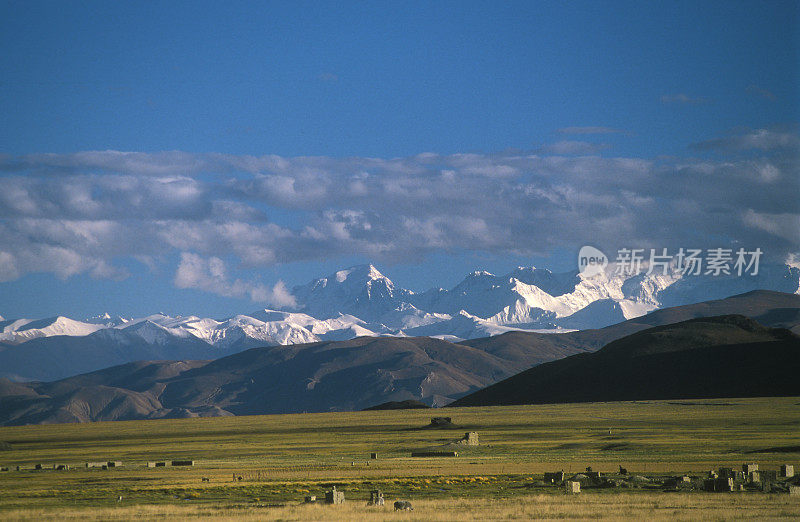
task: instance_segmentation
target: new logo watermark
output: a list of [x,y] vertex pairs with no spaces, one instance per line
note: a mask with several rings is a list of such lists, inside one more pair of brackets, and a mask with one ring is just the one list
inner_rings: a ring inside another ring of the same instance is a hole
[[592,277],[604,271],[608,265],[609,261],[603,252],[596,248],[588,245],[581,248],[578,255],[578,261],[579,271],[589,277]]
[[[636,249],[622,248],[617,251],[614,261],[614,271],[615,275],[634,276],[644,271],[647,276],[654,273],[665,275],[672,271],[685,275],[708,275],[712,276],[729,275],[758,275],[759,264],[763,251],[759,248],[752,250],[740,249],[713,248],[707,249],[681,248],[670,254],[667,248],[657,249]],[[582,274],[591,277],[603,272],[609,264],[609,258],[600,250],[591,246],[583,246],[578,253],[578,268]]]

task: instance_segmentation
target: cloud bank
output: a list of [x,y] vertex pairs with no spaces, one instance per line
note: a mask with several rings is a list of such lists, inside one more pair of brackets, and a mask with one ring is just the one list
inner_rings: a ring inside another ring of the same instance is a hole
[[[486,252],[541,256],[591,243],[608,252],[621,247],[711,247],[732,243],[761,248],[779,258],[800,247],[798,187],[798,135],[766,129],[754,129],[694,144],[695,153],[709,157],[666,159],[600,156],[596,145],[562,141],[532,153],[420,155],[395,159],[367,158],[294,157],[104,151],[0,157],[0,281],[14,280],[30,272],[50,272],[64,278],[83,272],[97,278],[125,278],[128,274],[119,261],[132,258],[151,265],[165,263],[168,256],[181,254],[174,281],[176,286],[285,305],[292,299],[282,286],[271,288],[231,276],[229,271],[357,255],[386,263],[417,261],[434,252]],[[605,133],[605,128],[586,128],[585,133]]]

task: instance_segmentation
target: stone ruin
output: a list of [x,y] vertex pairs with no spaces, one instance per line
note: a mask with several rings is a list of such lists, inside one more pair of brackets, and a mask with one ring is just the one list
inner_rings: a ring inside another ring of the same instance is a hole
[[757,489],[766,492],[787,492],[790,485],[785,479],[790,478],[785,476],[788,472],[793,474],[793,468],[790,464],[781,466],[780,472],[776,470],[759,470],[757,464],[750,463],[742,465],[742,471],[726,467],[719,468],[719,472],[709,472],[709,478],[703,481],[703,490],[708,491],[741,491]]
[[334,485],[332,490],[325,493],[325,500],[326,504],[343,504],[345,500],[344,496],[344,492],[338,491]]
[[718,474],[719,478],[731,478],[737,481],[744,480],[744,472],[727,467],[721,467]]
[[385,506],[385,500],[383,494],[380,490],[372,490],[370,493],[370,499],[368,505],[375,506]]
[[[759,491],[767,493],[789,493],[800,496],[800,480],[793,478],[794,472],[793,466],[789,464],[782,465],[779,470],[759,470],[757,464],[751,463],[742,466],[742,470],[728,467],[720,467],[718,471],[710,470],[698,476],[685,474],[668,477],[661,475],[650,477],[635,475],[629,475],[625,469],[621,467],[620,472],[626,472],[622,477],[592,471],[590,466],[586,472],[567,477],[563,471],[555,472],[544,472],[544,481],[533,483],[538,486],[552,485],[558,487],[562,487],[569,493],[579,492],[578,488],[598,487],[603,488],[619,487],[632,488],[660,488],[666,491],[678,490],[691,491],[701,490],[711,492]],[[571,484],[576,482],[578,486]]]
[[462,439],[461,439],[456,443],[470,446],[479,446],[479,438],[477,432],[467,432]]
[[86,468],[96,468],[107,469],[111,468],[122,467],[123,465],[121,461],[107,461],[105,462],[86,462]]
[[774,482],[778,480],[779,474],[777,470],[761,470],[758,472],[761,480],[762,481]]
[[564,471],[560,471],[556,472],[544,472],[544,481],[552,483],[559,483],[565,481],[565,475]]
[[727,478],[720,478],[712,478],[706,479],[703,483],[703,489],[708,492],[730,492],[734,491],[734,479],[729,477]]

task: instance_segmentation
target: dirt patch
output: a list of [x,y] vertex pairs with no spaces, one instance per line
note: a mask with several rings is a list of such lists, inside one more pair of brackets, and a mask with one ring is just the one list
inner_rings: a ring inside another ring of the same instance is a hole
[[587,444],[581,443],[565,443],[554,447],[553,449],[579,449],[587,447]]
[[780,446],[768,448],[752,450],[745,453],[749,454],[758,453],[800,453],[800,445],[794,445],[790,446]]
[[632,444],[622,442],[620,443],[612,443],[601,446],[601,451],[616,451],[627,450],[633,448]]
[[668,402],[665,404],[680,406],[736,406],[740,405],[739,403],[719,402],[712,402],[714,403],[708,402],[709,403],[703,402]]

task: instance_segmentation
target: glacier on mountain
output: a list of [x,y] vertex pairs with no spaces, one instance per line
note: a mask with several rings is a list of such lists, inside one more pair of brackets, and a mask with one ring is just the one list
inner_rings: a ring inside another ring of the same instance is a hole
[[557,273],[542,268],[520,267],[500,277],[485,271],[475,271],[450,290],[434,289],[419,293],[398,287],[370,263],[345,269],[292,289],[298,307],[292,310],[262,309],[246,315],[237,315],[220,320],[190,316],[172,317],[161,313],[141,318],[121,318],[104,314],[80,321],[61,316],[45,319],[0,319],[0,344],[21,344],[36,338],[61,336],[88,337],[103,331],[106,341],[115,340],[128,346],[134,342],[163,347],[179,341],[200,341],[220,355],[264,345],[283,345],[347,339],[362,336],[429,336],[454,340],[491,336],[514,330],[554,332],[602,327],[645,314],[655,309],[722,298],[756,289],[800,293],[800,267],[793,264],[763,266],[758,276],[735,277],[685,276],[677,271],[629,276],[617,274],[612,266],[590,278],[576,271]]

